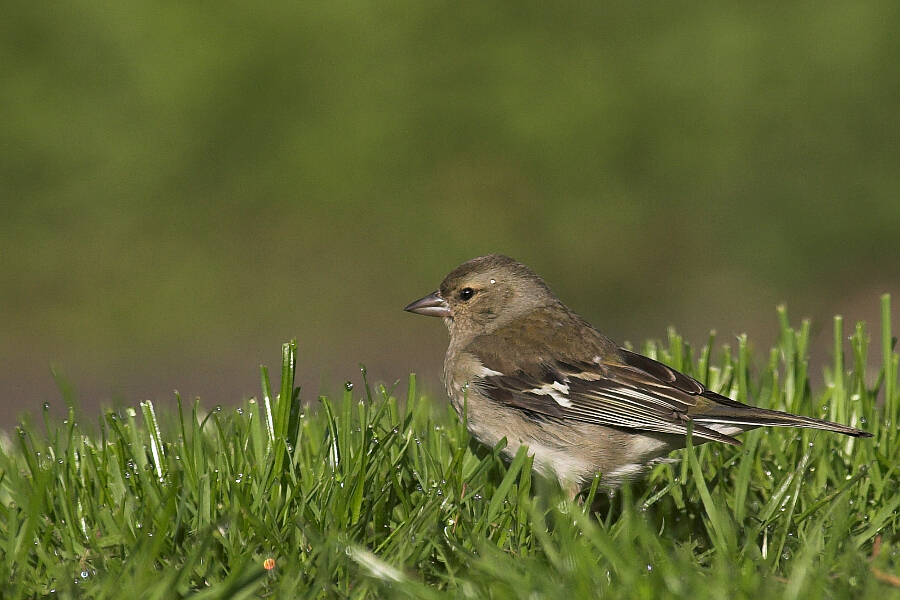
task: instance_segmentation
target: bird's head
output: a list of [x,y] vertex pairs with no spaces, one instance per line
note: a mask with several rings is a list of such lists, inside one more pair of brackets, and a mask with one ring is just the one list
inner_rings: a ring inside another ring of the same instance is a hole
[[546,284],[529,268],[504,255],[492,254],[469,260],[450,272],[441,284],[439,290],[407,306],[406,311],[429,316],[443,317],[452,333],[475,335],[491,332],[516,318],[533,310],[558,301]]

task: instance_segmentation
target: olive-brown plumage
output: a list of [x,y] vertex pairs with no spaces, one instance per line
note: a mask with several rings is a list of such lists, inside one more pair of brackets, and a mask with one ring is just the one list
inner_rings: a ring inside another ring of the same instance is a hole
[[614,487],[638,474],[672,450],[684,447],[689,426],[696,444],[712,440],[737,445],[741,443],[732,436],[760,426],[785,426],[821,429],[858,437],[870,437],[865,431],[831,422],[748,406],[706,389],[701,383],[652,359],[621,348],[564,305],[532,270],[508,257],[494,254],[472,259],[453,270],[434,293],[406,306],[406,311],[443,318],[451,334],[444,365],[444,382],[453,407],[461,414],[465,408],[469,431],[482,443],[492,446],[506,437],[505,455],[513,456],[521,444],[528,446],[538,472],[556,475],[565,487],[575,491],[601,473],[603,486]]

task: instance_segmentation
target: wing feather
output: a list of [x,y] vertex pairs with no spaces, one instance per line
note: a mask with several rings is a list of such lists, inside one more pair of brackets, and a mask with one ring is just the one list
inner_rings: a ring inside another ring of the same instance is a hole
[[546,419],[571,420],[608,426],[679,435],[685,435],[691,427],[696,438],[740,445],[738,440],[713,428],[732,424],[731,433],[766,425],[822,428],[855,436],[871,435],[854,428],[824,421],[745,405],[706,389],[700,382],[653,359],[619,347],[561,304],[551,317],[537,311],[486,335],[478,336],[463,350],[485,368],[470,383],[494,401]]
[[[696,389],[705,391],[701,385],[680,374],[688,382],[680,382],[679,388],[659,380],[652,374],[630,365],[602,365],[598,363],[578,363],[545,360],[527,371],[522,369],[511,375],[487,375],[476,382],[480,390],[493,400],[545,417],[578,421],[594,424],[680,435],[686,435],[692,420],[688,412],[696,403],[697,394],[691,394]],[[694,422],[693,433],[699,438],[739,445],[738,441],[732,437]]]

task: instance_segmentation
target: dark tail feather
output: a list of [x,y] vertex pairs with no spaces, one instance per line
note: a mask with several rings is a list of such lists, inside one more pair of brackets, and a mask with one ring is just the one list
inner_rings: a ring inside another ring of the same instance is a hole
[[717,424],[732,425],[738,427],[745,426],[749,429],[766,426],[809,428],[830,431],[861,438],[872,437],[871,433],[852,427],[824,420],[800,416],[785,412],[765,409],[749,406],[707,390],[701,395],[711,402],[707,404],[698,404],[697,413],[690,415],[693,420],[707,426]]

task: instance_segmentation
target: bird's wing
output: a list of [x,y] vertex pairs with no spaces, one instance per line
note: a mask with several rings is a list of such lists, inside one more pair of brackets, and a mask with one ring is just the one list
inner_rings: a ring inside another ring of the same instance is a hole
[[[495,401],[524,411],[538,417],[564,419],[609,426],[681,435],[685,435],[690,427],[697,438],[739,445],[739,440],[692,420],[692,414],[710,403],[711,399],[702,395],[708,391],[697,381],[654,360],[619,348],[597,333],[598,340],[586,340],[580,327],[581,339],[574,347],[578,357],[569,352],[558,351],[558,347],[573,348],[571,343],[557,344],[532,324],[531,328],[518,324],[515,331],[503,331],[477,339],[467,348],[486,368],[472,383],[483,394]],[[565,327],[559,325],[556,332],[565,337]]]
[[[631,429],[685,435],[692,421],[689,410],[697,404],[698,393],[686,391],[660,381],[644,371],[625,365],[604,366],[588,363],[573,364],[556,361],[542,364],[535,370],[521,370],[511,374],[486,374],[474,383],[482,393],[493,400],[537,415]],[[738,440],[694,421],[692,434],[699,438],[740,445]]]

